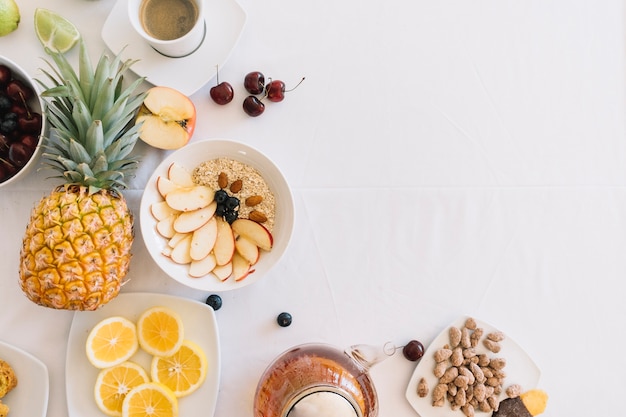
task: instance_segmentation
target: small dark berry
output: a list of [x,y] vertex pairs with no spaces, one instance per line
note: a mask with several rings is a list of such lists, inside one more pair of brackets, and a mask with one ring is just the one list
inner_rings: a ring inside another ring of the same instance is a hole
[[214,312],[215,311],[219,310],[222,306],[222,300],[220,296],[216,294],[212,294],[211,296],[210,294],[206,300],[206,304],[213,308]]
[[225,205],[228,208],[226,209],[232,210],[236,209],[240,204],[240,202],[238,198],[237,197],[233,197],[231,196],[226,200]]
[[416,340],[412,340],[403,347],[403,354],[405,358],[411,361],[416,361],[421,358],[424,354],[425,350],[423,344]]
[[282,327],[286,327],[290,326],[292,322],[292,315],[286,312],[283,312],[278,315],[277,320],[278,325]]
[[228,198],[228,196],[227,192],[221,189],[215,192],[214,199],[215,200],[217,204],[221,204],[225,202]]
[[226,213],[224,215],[224,220],[230,224],[232,224],[238,217],[238,211],[232,210],[234,211],[226,211]]

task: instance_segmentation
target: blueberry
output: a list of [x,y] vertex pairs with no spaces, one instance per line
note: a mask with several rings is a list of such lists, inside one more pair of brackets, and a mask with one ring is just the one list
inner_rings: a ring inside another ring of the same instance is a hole
[[216,294],[212,294],[211,296],[210,294],[206,300],[206,304],[213,308],[214,312],[220,309],[222,305],[222,300],[220,296]]
[[216,209],[215,214],[218,217],[224,217],[228,210],[226,208],[223,204],[218,204]]
[[238,217],[238,211],[232,210],[234,211],[227,211],[224,215],[224,220],[230,224],[232,224]]
[[240,203],[239,199],[235,197],[230,197],[226,200],[225,204],[226,208],[232,210],[238,207]]
[[278,325],[282,327],[286,327],[290,326],[292,322],[292,318],[291,314],[286,312],[283,312],[278,315],[277,320]]
[[0,132],[3,133],[10,133],[16,130],[18,125],[16,119],[8,118],[4,118],[0,123]]
[[4,112],[8,111],[11,107],[12,103],[10,99],[6,94],[2,93],[0,93],[0,112]]
[[218,205],[221,204],[222,204],[228,199],[228,195],[227,192],[221,189],[215,192],[214,199]]

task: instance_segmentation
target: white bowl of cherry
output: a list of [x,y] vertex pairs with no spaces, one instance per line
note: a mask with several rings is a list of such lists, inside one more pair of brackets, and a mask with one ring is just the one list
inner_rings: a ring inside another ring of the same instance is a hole
[[47,128],[46,118],[43,110],[44,104],[32,79],[24,69],[7,57],[0,56],[0,187],[16,182],[30,172],[37,162],[41,153],[41,143],[43,135]]

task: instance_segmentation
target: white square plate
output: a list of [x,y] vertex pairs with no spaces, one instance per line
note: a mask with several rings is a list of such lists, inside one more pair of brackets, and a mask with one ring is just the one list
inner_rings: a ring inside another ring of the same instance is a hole
[[[165,306],[177,312],[183,321],[185,338],[194,342],[202,348],[208,360],[208,370],[206,380],[196,391],[185,397],[179,399],[179,411],[181,416],[190,417],[210,417],[214,414],[219,386],[220,374],[220,357],[218,331],[214,312],[212,308],[201,302],[163,294],[143,293],[121,293],[113,300],[95,312],[75,312],[70,330],[66,362],[66,380],[67,402],[70,417],[105,416],[96,405],[94,398],[94,387],[99,370],[89,363],[85,351],[85,345],[89,332],[99,321],[112,316],[122,316],[136,323],[142,311],[155,306]],[[149,373],[150,355],[140,349],[130,360],[142,366]]]
[[[464,417],[462,410],[452,410],[448,401],[443,407],[432,407],[432,391],[438,382],[433,373],[435,366],[434,353],[449,342],[449,328],[453,326],[462,328],[468,317],[460,318],[445,328],[433,341],[426,350],[424,355],[420,360],[411,378],[406,391],[406,398],[421,417],[450,417],[455,416]],[[524,392],[537,387],[540,375],[540,370],[533,361],[521,347],[504,332],[506,338],[499,343],[501,347],[500,353],[494,354],[490,352],[481,343],[477,347],[478,353],[487,353],[492,357],[498,357],[506,359],[506,365],[504,369],[506,375],[504,388],[513,384],[519,384]],[[420,378],[425,377],[430,389],[429,395],[422,398],[417,395],[417,388]],[[483,339],[488,333],[498,331],[492,326],[475,318],[478,327],[485,329]],[[477,416],[487,416],[492,414],[476,411]],[[500,401],[506,397],[504,391],[500,396]]]
[[115,54],[122,52],[122,59],[139,60],[129,68],[138,75],[147,77],[147,81],[152,84],[166,86],[176,89],[189,97],[216,75],[218,66],[224,65],[238,41],[246,23],[246,13],[235,0],[205,0],[206,35],[202,45],[193,53],[184,57],[172,58],[162,55],[152,48],[131,26],[127,10],[127,0],[118,0],[105,22],[101,34],[106,45]]
[[30,354],[22,350],[3,342],[0,342],[0,358],[6,362],[14,369],[18,382],[17,386],[6,395],[1,401],[10,408],[9,416],[16,416],[45,417],[47,413],[47,409],[49,392],[49,379],[47,367],[41,361]]

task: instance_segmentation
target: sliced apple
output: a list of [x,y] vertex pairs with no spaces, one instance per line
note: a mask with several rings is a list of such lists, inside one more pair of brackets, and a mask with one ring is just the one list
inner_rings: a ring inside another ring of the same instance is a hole
[[177,232],[169,239],[168,244],[171,248],[175,247],[181,240],[190,235],[190,233],[181,233]]
[[232,275],[237,282],[242,280],[247,277],[251,273],[255,271],[251,269],[251,264],[238,253],[234,253],[232,260]]
[[213,250],[217,237],[217,222],[216,217],[211,217],[211,219],[205,224],[193,232],[190,251],[191,260],[200,260],[206,257]]
[[157,179],[156,183],[157,189],[160,195],[161,195],[164,199],[168,193],[181,187],[167,178],[162,176],[158,176]]
[[141,124],[139,131],[139,137],[148,144],[154,147],[162,149],[177,149],[187,144],[194,133],[196,121],[196,109],[192,101],[184,94],[172,88],[161,86],[157,86],[149,89],[135,121],[136,124]]
[[260,254],[259,248],[252,240],[242,235],[238,235],[235,240],[235,247],[237,252],[252,265],[256,264],[259,258]]
[[176,233],[173,226],[176,219],[179,215],[174,214],[156,222],[156,229],[159,234],[164,237],[168,239],[173,237]]
[[161,252],[161,254],[167,257],[171,257],[172,249],[172,247],[168,246],[165,246]]
[[232,274],[232,262],[228,262],[227,264],[215,266],[213,270],[211,272],[221,281],[226,281]]
[[233,257],[235,250],[235,244],[233,232],[229,223],[219,217],[216,217],[217,225],[217,234],[215,244],[213,249],[216,259],[217,265],[224,265],[230,262]]
[[168,168],[168,179],[178,185],[182,187],[192,187],[196,185],[193,180],[193,177],[191,172],[177,162],[172,162]]
[[216,260],[214,255],[211,253],[199,260],[192,260],[189,267],[189,275],[195,278],[199,278],[209,274],[215,268],[216,264]]
[[165,198],[169,206],[175,210],[184,211],[193,211],[208,206],[213,201],[214,191],[210,188],[206,186],[193,186],[195,187],[183,188],[178,188],[166,194]]
[[162,200],[157,202],[152,203],[150,207],[150,211],[152,215],[157,221],[162,220],[171,215],[177,214],[180,212],[174,209],[173,209],[168,205],[166,201]]
[[171,259],[175,262],[179,264],[189,264],[192,260],[190,256],[190,252],[191,242],[192,236],[190,235],[184,238],[177,243],[175,247],[172,248],[171,255]]
[[214,201],[207,206],[196,210],[183,212],[178,215],[173,225],[175,232],[184,233],[192,232],[198,229],[208,222],[213,216],[217,207],[217,203]]
[[259,248],[267,251],[271,250],[273,243],[273,237],[269,230],[262,225],[249,219],[239,218],[232,223],[232,228],[234,233],[246,237],[256,244]]

